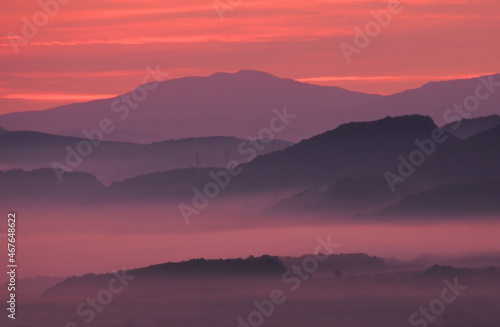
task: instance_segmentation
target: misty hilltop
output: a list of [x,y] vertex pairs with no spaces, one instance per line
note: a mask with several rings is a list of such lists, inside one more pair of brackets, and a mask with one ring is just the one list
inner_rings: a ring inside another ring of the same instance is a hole
[[[188,201],[193,195],[204,198],[207,184],[217,188],[222,200],[228,196],[256,196],[278,191],[296,195],[279,200],[268,212],[334,211],[340,214],[367,215],[378,212],[396,212],[402,216],[417,214],[419,205],[428,214],[452,213],[470,203],[472,210],[458,210],[465,212],[483,214],[497,214],[500,207],[488,204],[500,196],[497,185],[500,175],[498,168],[500,160],[500,125],[462,140],[439,128],[430,117],[413,115],[398,117],[387,117],[378,121],[349,123],[293,145],[279,149],[285,143],[281,142],[269,151],[239,165],[228,167],[179,168],[134,176],[111,184],[108,188],[98,182],[94,176],[87,173],[64,172],[64,182],[58,183],[58,170],[44,169],[31,171],[11,170],[0,174],[0,187],[5,199],[29,201],[25,195],[30,195],[30,200],[41,199],[58,202],[62,199],[87,203],[132,203],[137,201],[170,202]],[[126,162],[140,157],[143,148],[152,148],[151,155],[166,148],[163,143],[147,145],[108,142],[105,147],[115,148],[114,158]],[[191,141],[173,141],[181,149]],[[159,168],[145,161],[143,169]],[[423,201],[426,197],[440,206]],[[45,136],[49,139],[59,140],[57,136]],[[471,200],[463,202],[464,196]]]
[[493,128],[500,125],[500,115],[490,115],[492,116],[481,117],[470,119],[464,119],[457,122],[451,123],[441,127],[446,131],[462,139],[466,139],[472,136]]
[[[0,152],[10,154],[0,157],[0,166],[2,170],[15,169],[30,170],[44,168],[57,167],[66,171],[76,170],[93,174],[101,181],[106,184],[149,173],[184,168],[199,167],[225,167],[228,161],[234,160],[239,163],[246,162],[248,156],[244,152],[252,147],[249,141],[230,137],[212,137],[169,140],[147,144],[102,141],[89,134],[89,139],[80,137],[69,137],[29,131],[0,132]],[[293,143],[275,139],[266,145],[259,153],[264,154],[283,149]],[[88,151],[86,144],[90,145],[90,154],[85,155]],[[253,141],[263,144],[262,140]]]

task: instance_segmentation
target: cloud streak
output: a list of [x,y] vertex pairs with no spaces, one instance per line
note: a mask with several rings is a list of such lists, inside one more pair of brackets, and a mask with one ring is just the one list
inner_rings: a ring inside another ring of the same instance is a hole
[[[3,22],[0,38],[0,56],[4,67],[0,76],[1,81],[7,82],[10,96],[0,96],[1,113],[24,110],[22,103],[12,102],[12,95],[30,95],[43,93],[64,95],[93,94],[121,94],[140,84],[140,70],[146,65],[158,64],[171,68],[172,76],[207,75],[219,71],[237,71],[241,69],[255,69],[269,72],[278,76],[327,85],[336,85],[353,90],[388,94],[419,86],[431,80],[445,79],[449,76],[476,76],[488,72],[500,72],[500,65],[497,59],[500,46],[495,42],[500,4],[494,0],[476,1],[437,1],[415,0],[402,2],[404,9],[353,65],[347,65],[338,47],[339,43],[353,38],[355,26],[362,26],[371,19],[371,11],[387,8],[387,1],[317,1],[279,0],[270,2],[262,0],[244,1],[235,10],[226,13],[224,21],[220,21],[210,1],[195,0],[188,4],[171,1],[146,1],[140,2],[107,0],[103,1],[90,0],[85,2],[72,1],[61,7],[59,13],[27,44],[19,47],[20,54],[13,53],[7,34],[11,32],[20,34],[23,26],[22,17],[31,18],[40,8],[36,2],[16,2],[5,5],[0,15]],[[37,96],[28,96],[31,111],[50,107],[49,95],[37,105]],[[44,83],[31,75],[34,71],[43,75]],[[58,97],[71,102],[72,96]],[[116,72],[114,76],[105,72]]]

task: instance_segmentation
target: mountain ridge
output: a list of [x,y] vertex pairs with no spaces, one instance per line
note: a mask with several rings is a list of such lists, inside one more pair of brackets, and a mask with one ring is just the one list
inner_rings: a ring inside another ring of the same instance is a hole
[[[89,155],[85,156],[78,152],[79,144],[89,144],[89,139],[56,135],[30,131],[13,131],[0,134],[0,151],[10,155],[0,158],[0,166],[2,170],[21,168],[27,170],[52,167],[55,161],[73,170],[91,173],[106,184],[122,180],[142,174],[181,168],[200,167],[225,167],[228,160],[245,161],[246,157],[237,150],[239,146],[247,141],[233,137],[217,136],[201,138],[191,138],[161,141],[145,144],[127,142],[103,141],[93,146]],[[272,140],[259,154],[265,154],[292,145],[292,143],[279,140]],[[73,168],[68,163],[68,154],[73,151],[73,157],[78,156],[82,157],[81,164]]]
[[[98,128],[100,120],[107,118],[111,120],[115,128],[113,132],[106,135],[106,140],[129,141],[140,143],[149,143],[163,139],[173,139],[191,137],[203,137],[223,134],[247,139],[269,125],[269,121],[273,116],[272,109],[287,107],[289,112],[298,116],[278,135],[281,139],[296,142],[324,132],[350,121],[372,121],[388,116],[399,116],[407,114],[430,115],[439,126],[446,124],[444,113],[456,103],[463,103],[466,94],[473,94],[479,80],[467,79],[429,83],[419,88],[386,96],[352,91],[332,86],[321,86],[277,77],[267,73],[250,70],[242,70],[235,73],[216,73],[209,76],[175,78],[160,82],[155,89],[147,92],[143,101],[135,102],[130,98],[141,85],[131,91],[113,98],[70,104],[39,111],[8,113],[0,116],[0,126],[8,126],[10,130],[31,130],[69,136],[80,136],[82,130]],[[488,100],[481,103],[481,109],[474,113],[473,117],[495,114],[500,103],[500,92],[495,92]],[[490,75],[499,79],[500,75]]]

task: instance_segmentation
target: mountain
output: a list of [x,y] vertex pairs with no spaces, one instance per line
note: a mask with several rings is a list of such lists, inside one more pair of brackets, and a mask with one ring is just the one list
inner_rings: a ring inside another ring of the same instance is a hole
[[406,217],[411,216],[426,217],[430,218],[438,216],[447,216],[456,218],[462,216],[484,216],[491,215],[498,216],[500,213],[500,180],[487,180],[439,186],[427,191],[405,197],[399,202],[383,210],[379,215],[388,216]]
[[[373,266],[379,265],[383,269],[357,269],[354,274],[312,259],[312,255],[306,256],[287,272],[278,272],[282,267],[279,261],[268,264],[259,262],[245,263],[248,259],[210,260],[194,260],[183,264],[173,263],[172,267],[179,267],[180,274],[172,274],[167,268],[136,270],[122,270],[115,273],[71,277],[45,292],[43,297],[28,298],[22,326],[57,326],[90,324],[101,327],[122,326],[135,327],[158,326],[208,327],[229,326],[260,326],[262,321],[269,318],[269,325],[278,327],[317,326],[331,325],[332,320],[345,327],[364,326],[379,326],[373,322],[383,321],[385,327],[399,327],[406,323],[410,314],[418,310],[420,303],[427,305],[431,299],[437,298],[443,288],[452,290],[444,293],[448,299],[460,294],[464,294],[438,318],[441,327],[464,327],[468,326],[497,327],[500,316],[498,312],[500,277],[498,269],[493,267],[470,269],[436,266],[429,269],[415,267],[383,268],[381,260],[361,254],[345,254],[347,265],[356,263],[353,259],[357,257]],[[311,279],[316,270],[329,272]],[[255,273],[250,269],[261,266],[264,273]]]
[[8,131],[4,129],[5,128],[0,127],[0,135],[5,133]]
[[26,205],[48,200],[66,204],[76,201],[83,201],[97,193],[102,192],[105,188],[93,175],[79,172],[68,173],[63,182],[59,182],[55,176],[53,170],[48,168],[30,171],[16,170],[5,171],[0,171],[0,202],[7,203],[21,202]]
[[[381,178],[386,171],[397,169],[398,163],[398,156],[408,154],[418,148],[414,141],[429,139],[437,127],[431,118],[417,115],[398,117],[389,117],[375,121],[344,124],[335,129],[303,141],[295,145],[282,150],[259,157],[247,164],[241,165],[242,173],[234,179],[230,186],[236,189],[251,190],[304,188],[314,186],[328,186],[340,178],[353,177],[372,177]],[[406,183],[405,187],[418,189],[435,183],[425,178],[413,178]],[[446,147],[461,141],[456,138],[448,135]],[[420,169],[415,175],[420,176]],[[385,191],[390,192],[389,186]]]
[[[289,115],[296,115],[284,129],[276,133],[278,138],[296,142],[324,132],[351,121],[370,121],[389,116],[397,116],[413,114],[430,115],[440,126],[459,116],[453,113],[444,114],[455,104],[462,104],[466,96],[474,93],[480,82],[476,79],[469,79],[429,83],[417,89],[386,96],[353,92],[336,87],[328,87],[307,84],[288,79],[282,79],[263,72],[244,70],[236,73],[218,73],[205,77],[185,77],[160,82],[155,89],[141,93],[145,88],[140,86],[128,93],[114,98],[66,105],[42,111],[10,113],[0,116],[0,125],[8,126],[10,130],[29,130],[76,137],[82,137],[82,130],[96,130],[103,126],[109,131],[103,136],[108,140],[148,143],[161,140],[220,135],[228,135],[245,139],[250,136],[258,137],[258,133],[269,127],[276,114],[273,110],[283,111],[285,107]],[[468,118],[497,114],[500,101],[500,92],[493,92],[489,98],[481,103],[480,108]],[[492,75],[493,81],[500,80],[500,75]]]
[[326,196],[326,192],[319,188],[315,187],[311,187],[298,192],[291,195],[281,200],[275,205],[269,208],[264,211],[266,213],[276,213],[285,212],[286,214],[290,212],[296,212],[294,213],[302,212],[310,210],[316,210],[324,200]]
[[[370,106],[374,110],[380,110],[384,112],[388,115],[395,115],[414,114],[427,115],[433,118],[437,125],[442,126],[456,120],[493,115],[499,113],[500,94],[497,90],[500,82],[500,74],[494,74],[477,78],[432,82],[426,84],[419,88],[383,97]],[[480,96],[489,96],[484,100],[478,100],[479,104],[478,108],[474,111],[464,110],[466,99],[477,97],[479,92]],[[463,114],[458,114],[455,106],[462,107]]]
[[[80,163],[75,169],[79,171],[91,173],[105,184],[144,174],[181,168],[200,167],[225,167],[228,161],[245,162],[248,156],[241,153],[239,146],[244,143],[244,149],[251,148],[247,141],[231,137],[212,137],[162,141],[149,144],[139,144],[123,142],[109,142],[91,143],[86,139],[53,135],[38,132],[22,131],[0,133],[0,153],[9,153],[0,158],[0,169],[4,170],[17,169],[30,170],[51,167],[55,160],[69,169],[73,168],[68,162],[68,154],[70,162],[77,162],[76,156],[82,159]],[[275,140],[266,143],[265,148],[258,153],[263,154],[282,149],[293,144],[285,141]],[[91,153],[86,156],[80,155],[88,150],[81,146],[82,142],[91,145]]]
[[496,127],[500,125],[500,116],[496,115],[491,115],[491,116],[475,118],[473,119],[464,119],[458,122],[448,124],[442,127],[445,131],[458,137],[462,139],[466,139],[472,136],[480,133],[492,128]]
[[169,200],[189,197],[192,193],[192,189],[207,182],[212,171],[217,173],[224,170],[220,168],[189,168],[187,169],[176,169],[165,172],[152,173],[133,177],[120,182],[115,182],[110,185],[106,193],[110,197],[106,200],[112,199],[116,201],[122,201],[147,200],[156,201]]
[[[389,192],[387,183],[383,180],[381,171],[369,173],[368,169],[356,168],[356,161],[344,162],[337,168],[333,159],[327,166],[332,167],[329,178],[334,179],[333,173],[352,168],[357,169],[349,173],[350,176],[338,178],[331,182],[325,192],[309,190],[298,193],[280,202],[272,211],[331,210],[340,210],[354,214],[366,214],[373,210],[381,210],[386,206],[390,207],[381,214],[408,215],[443,215],[498,214],[499,210],[500,189],[498,185],[500,178],[500,125],[463,140],[450,136],[444,143],[437,145],[435,151],[426,158],[424,164],[415,168],[415,173],[405,179],[404,184],[397,184],[395,192]],[[398,155],[393,152],[389,157],[383,157],[384,153],[381,149],[382,140],[377,141],[368,152],[346,136],[346,142],[354,153],[372,153],[372,157],[356,156],[360,162],[371,163],[365,166],[372,169],[378,165],[380,160],[381,167],[385,166],[388,171],[398,172],[394,160]],[[309,173],[320,173],[324,181],[328,181],[328,172],[324,172],[316,165],[322,161],[311,153],[303,154],[304,158],[315,158]],[[280,153],[292,152],[304,142],[301,142],[294,147],[260,158],[246,166],[251,167],[270,157],[278,157]],[[395,151],[407,158],[410,153],[418,148],[414,145]],[[417,116],[405,118],[414,121],[404,128],[408,131],[411,124],[417,130],[417,122],[423,119]],[[403,141],[402,134],[396,133],[394,139],[398,142]],[[347,157],[343,152],[336,152],[342,159]],[[390,119],[396,122],[401,121],[404,117]],[[364,122],[356,129],[361,133]],[[327,150],[322,148],[323,157],[327,156]],[[290,174],[287,180],[292,182],[293,178]],[[270,171],[265,169],[261,165],[261,171]],[[331,139],[327,144],[333,145]],[[267,167],[273,163],[266,163]],[[273,178],[266,175],[266,179]],[[369,133],[373,136],[377,133]],[[287,163],[293,167],[293,163]],[[382,130],[379,125],[378,130]]]
[[466,182],[482,180],[500,180],[500,148],[500,125],[493,128],[472,136],[466,140],[443,147],[428,159],[428,163],[422,172],[427,176],[435,181],[435,186],[444,184]]
[[[400,213],[409,212],[420,206],[436,212],[432,203],[419,204],[419,197],[435,198],[444,212],[453,212],[469,203],[464,198],[476,199],[474,209],[477,213],[486,214],[491,211],[486,210],[489,202],[496,202],[495,180],[500,178],[500,126],[483,132],[462,141],[450,134],[444,143],[436,145],[434,152],[427,156],[423,165],[415,168],[415,172],[402,184],[397,187],[396,192],[391,192],[383,176],[386,171],[397,172],[399,161],[398,156],[408,157],[410,153],[419,149],[414,140],[427,140],[437,128],[431,117],[415,116],[390,117],[377,121],[345,124],[331,131],[314,137],[282,150],[260,156],[249,163],[240,166],[240,174],[231,178],[225,195],[252,192],[263,192],[280,189],[287,190],[303,190],[273,207],[270,211],[338,210],[345,212],[365,214],[392,204],[397,208],[401,208]],[[122,194],[118,198],[166,199],[185,195],[193,196],[192,189],[197,188],[203,191],[204,187],[215,180],[208,175],[224,175],[224,169],[208,168],[203,170],[197,169],[171,171],[135,177],[123,182],[114,183],[110,188],[113,194]],[[409,199],[417,199],[417,204],[412,204]],[[474,213],[470,210],[461,209],[465,213]],[[318,188],[326,186],[326,192]],[[472,194],[477,187],[478,193]]]
[[491,253],[468,254],[464,255],[439,255],[428,253],[423,253],[418,255],[414,260],[403,263],[406,264],[410,264],[422,266],[431,266],[436,264],[443,265],[449,265],[463,267],[487,267],[500,266],[500,252],[493,252]]
[[[458,208],[465,213],[488,214],[497,210],[494,203],[498,202],[497,182],[500,178],[500,126],[488,130],[463,140],[441,131],[448,138],[440,144],[435,144],[432,152],[422,155],[423,161],[392,193],[384,175],[388,170],[397,174],[399,165],[417,151],[424,151],[419,142],[427,142],[439,130],[430,117],[414,116],[388,117],[377,121],[345,124],[333,130],[316,136],[281,150],[259,156],[255,159],[230,170],[221,167],[183,168],[140,175],[116,182],[106,188],[88,173],[66,173],[69,179],[67,183],[59,183],[52,169],[42,169],[29,172],[18,170],[3,172],[0,176],[0,194],[14,198],[50,198],[59,200],[58,193],[62,199],[86,201],[161,201],[193,198],[197,193],[202,198],[208,187],[210,194],[204,196],[212,199],[220,193],[234,196],[245,194],[264,194],[268,192],[284,191],[289,194],[300,192],[280,202],[273,210],[337,210],[346,213],[367,215],[393,204],[384,212],[413,213],[420,206],[431,211],[455,212]],[[468,198],[473,212],[463,207],[469,203]],[[112,156],[118,160],[119,149]],[[133,144],[141,148],[146,146]]]
[[[430,117],[416,116],[394,117],[390,117],[374,122],[345,124],[333,130],[281,150],[259,156],[253,160],[238,167],[239,174],[230,177],[227,194],[231,194],[277,190],[288,190],[327,186],[334,183],[339,178],[365,176],[381,179],[385,171],[398,163],[397,158],[399,154],[408,152],[415,147],[414,140],[428,138],[437,127]],[[192,193],[193,188],[204,189],[205,185],[214,182],[214,176],[227,175],[226,168],[180,169],[137,176],[120,182],[111,183],[110,193],[116,198],[166,199]],[[417,178],[406,185],[420,189],[422,185],[433,186],[432,181]],[[390,188],[385,184],[378,184],[383,186],[386,194],[390,197]],[[450,135],[450,145],[459,140]]]
[[[326,260],[322,261],[317,271],[319,273],[333,275],[337,269],[337,271],[353,273],[363,273],[377,271],[381,271],[388,268],[388,267],[383,259],[378,257],[372,256],[362,253],[342,254],[332,254],[327,257]],[[281,257],[280,259],[286,267],[290,267],[293,265],[299,265],[307,258],[311,255],[305,255],[300,257]]]
[[[169,281],[179,279],[202,279],[218,277],[226,279],[237,277],[261,277],[270,276],[274,278],[282,276],[288,269],[292,270],[293,265],[302,266],[304,261],[308,261],[314,255],[306,255],[298,257],[281,257],[266,255],[258,257],[250,256],[244,259],[240,258],[234,259],[195,259],[179,262],[171,262],[123,271],[122,276],[133,276],[133,283],[137,285],[143,282],[159,282],[159,280]],[[325,260],[321,261],[317,271],[319,273],[333,276],[336,270],[352,273],[363,273],[383,270],[388,268],[383,259],[362,253],[338,254],[325,255]],[[59,296],[65,292],[70,292],[82,287],[93,287],[98,288],[106,285],[116,274],[110,273],[108,274],[86,274],[82,276],[75,276],[67,278],[45,291],[46,296]]]
[[[321,202],[313,204],[317,207],[335,206],[340,204],[343,208],[361,203],[372,204],[383,198],[387,200],[393,199],[390,189],[382,176],[386,171],[397,169],[399,156],[408,154],[416,148],[415,140],[424,140],[430,137],[437,127],[430,117],[415,116],[388,117],[379,121],[344,124],[333,130],[316,136],[284,149],[257,157],[253,161],[239,166],[240,173],[230,178],[227,193],[231,194],[277,190],[301,190],[311,187],[330,187],[329,192]],[[134,197],[143,198],[166,198],[179,194],[191,194],[194,187],[203,190],[204,186],[215,180],[208,175],[223,175],[225,169],[215,168],[176,170],[134,177],[122,182],[113,183],[110,188],[114,194],[126,194],[128,198]],[[399,189],[399,196],[436,186],[434,174],[448,168],[444,166],[439,168],[438,172],[422,167]],[[449,135],[448,140],[437,152],[442,151],[464,141]],[[445,165],[453,165],[448,161]]]
[[134,90],[119,97],[67,105],[43,111],[12,113],[0,116],[0,125],[7,126],[12,130],[30,130],[62,135],[81,137],[83,129],[91,130],[99,128],[101,119],[110,119],[115,130],[105,135],[105,140],[114,140],[147,143],[161,140],[219,135],[229,135],[245,139],[270,126],[270,120],[274,117],[273,108],[280,110],[287,106],[288,112],[301,117],[278,134],[279,138],[290,140],[299,140],[336,126],[340,121],[361,119],[361,115],[340,118],[356,106],[372,101],[380,96],[347,91],[339,88],[315,86],[273,76],[266,73],[245,70],[234,74],[224,73],[217,73],[207,77],[190,77],[167,80],[159,83],[155,89],[147,92],[144,101],[132,101],[136,96]]
[[369,208],[383,204],[394,200],[395,194],[387,191],[387,183],[385,179],[381,176],[377,177],[352,177],[339,179],[329,186],[326,193],[326,197],[323,203],[323,207],[339,208],[344,209],[362,209]]
[[[272,276],[279,276],[287,270],[277,256],[263,255],[259,257],[251,256],[245,259],[240,258],[236,259],[192,259],[188,261],[164,263],[141,268],[124,271],[123,276],[133,276],[134,284],[138,281],[149,282],[154,278],[162,279],[166,281],[176,278],[184,278],[182,279],[219,277],[226,278],[239,277]],[[75,276],[67,278],[44,292],[47,296],[58,295],[82,287],[98,287],[106,284],[115,275],[111,273],[98,275],[92,274],[88,274],[77,277]]]
[[390,204],[402,198],[405,192],[400,192],[396,193],[388,192],[388,187],[385,179],[380,176],[378,177],[352,177],[340,178],[327,187],[326,191],[313,187],[294,194],[282,200],[276,205],[265,211],[271,213],[290,212],[315,211],[322,210],[337,211],[354,215],[364,214],[371,212],[376,209],[381,209]]

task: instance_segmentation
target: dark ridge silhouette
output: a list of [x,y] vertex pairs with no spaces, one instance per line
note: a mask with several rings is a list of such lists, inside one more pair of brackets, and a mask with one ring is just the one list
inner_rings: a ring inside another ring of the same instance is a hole
[[318,188],[308,188],[292,195],[282,200],[276,205],[266,211],[272,213],[287,212],[291,211],[296,212],[302,212],[324,210],[336,210],[342,212],[349,212],[351,215],[364,214],[376,209],[381,209],[391,203],[396,202],[406,193],[403,191],[396,193],[387,192],[387,182],[382,177],[346,177],[337,180],[324,191]]
[[451,134],[462,139],[467,139],[470,137],[496,127],[500,125],[500,116],[496,115],[491,115],[491,116],[475,118],[471,119],[464,119],[458,122],[448,124],[442,127],[446,131]]
[[[343,272],[356,273],[365,272],[382,271],[388,268],[388,266],[382,258],[362,253],[342,254],[330,254],[326,260],[319,263],[317,272],[323,274],[328,274],[333,275],[337,269],[338,270]],[[301,265],[304,259],[311,257],[313,255],[306,255],[299,257],[282,257],[280,258],[284,265],[289,268],[293,265]]]
[[[12,169],[21,169],[28,170],[51,167],[54,161],[69,167],[66,159],[69,153],[68,146],[78,156],[82,158],[81,164],[76,168],[80,171],[91,173],[105,184],[144,174],[181,168],[200,167],[225,167],[228,161],[246,162],[248,156],[238,153],[238,147],[246,141],[232,137],[220,137],[192,138],[176,140],[170,140],[143,145],[139,144],[122,142],[102,142],[97,145],[92,145],[91,154],[85,157],[77,153],[79,144],[83,142],[89,144],[90,140],[79,138],[67,137],[28,131],[0,133],[0,152],[10,154],[0,157],[0,166],[3,170]],[[265,146],[258,154],[263,154],[282,149],[293,144],[288,142],[278,140],[274,140]],[[73,155],[70,160],[74,162],[76,160]]]
[[[369,123],[355,123],[344,125],[334,130],[276,152],[259,156],[249,163],[240,165],[242,172],[237,176],[232,176],[228,188],[224,193],[229,195],[244,192],[267,191],[275,189],[287,189],[314,186],[326,186],[345,176],[374,176],[378,179],[391,163],[396,161],[398,154],[408,151],[417,137],[428,137],[436,127],[429,117],[414,116],[391,118]],[[218,174],[226,169],[215,168],[199,168],[179,169],[136,176],[120,182],[112,183],[106,194],[114,199],[131,200],[138,199],[163,200],[188,196],[193,196],[193,187],[203,190],[204,186],[213,181],[210,173]],[[390,197],[389,187],[384,193]],[[371,165],[364,164],[371,161]]]
[[498,215],[500,212],[500,180],[483,181],[468,182],[439,186],[427,191],[405,197],[399,202],[386,208],[379,213],[383,216],[414,216],[425,217],[448,216],[457,217],[462,216],[485,215]]
[[[280,133],[280,138],[296,142],[313,136],[350,121],[375,120],[388,116],[413,114],[430,115],[440,126],[444,125],[443,116],[445,109],[462,103],[466,95],[473,94],[479,82],[476,78],[451,81],[429,83],[419,88],[388,96],[352,92],[336,87],[318,86],[280,78],[258,71],[245,70],[235,73],[218,73],[205,77],[189,77],[173,79],[162,82],[153,90],[147,92],[147,97],[133,109],[121,102],[120,97],[66,105],[43,111],[11,113],[0,116],[0,125],[8,126],[10,130],[31,130],[55,134],[80,137],[82,129],[95,129],[103,118],[111,119],[116,128],[105,140],[127,141],[145,143],[167,139],[221,135],[229,135],[246,139],[268,125],[273,114],[272,109],[287,106],[288,112],[298,115],[288,127]],[[496,92],[481,104],[481,109],[474,113],[473,117],[485,116],[497,113],[500,100],[500,93]],[[493,80],[500,80],[500,75],[492,75]]]
[[500,125],[473,136],[464,141],[452,144],[447,143],[438,151],[429,158],[428,162],[422,170],[422,173],[434,180],[435,186],[445,184],[482,180],[500,180],[500,171],[498,168],[500,164]]
[[39,169],[31,171],[15,170],[5,171],[0,171],[0,201],[26,201],[26,206],[35,200],[69,201],[82,201],[88,197],[104,190],[104,186],[91,174],[78,172],[68,173],[64,181],[59,182],[52,169]]
[[387,192],[387,181],[381,177],[350,177],[348,178],[343,178],[336,181],[328,187],[326,198],[324,202],[324,206],[336,208],[368,208],[380,206],[382,204],[393,201],[402,195],[403,191],[396,194]]
[[[453,294],[457,300],[446,305],[446,311],[438,317],[440,326],[447,327],[466,327],[470,326],[497,327],[499,319],[498,308],[500,280],[500,273],[496,267],[468,269],[438,266],[432,267],[426,273],[426,268],[406,267],[358,270],[352,273],[333,268],[322,268],[326,262],[319,262],[319,269],[326,269],[326,273],[283,274],[284,266],[274,257],[254,258],[254,267],[269,266],[270,272],[261,273],[239,273],[248,259],[212,260],[198,259],[182,263],[159,265],[118,273],[119,277],[128,276],[134,279],[122,279],[123,283],[113,274],[96,275],[92,274],[67,279],[45,292],[43,296],[27,301],[23,296],[23,324],[35,326],[63,326],[70,321],[84,325],[86,319],[95,318],[91,324],[101,327],[129,326],[133,327],[156,326],[238,326],[242,320],[252,322],[251,318],[259,307],[269,314],[269,323],[275,327],[324,326],[339,321],[346,327],[373,326],[373,322],[383,321],[383,326],[394,327],[408,324],[409,316],[421,308],[427,308],[439,299],[445,288],[450,289],[448,299]],[[359,257],[361,261],[373,262],[369,265],[380,266],[380,260],[363,254],[337,255],[342,259]],[[190,275],[170,273],[182,264],[187,269],[201,269],[203,273]],[[272,306],[275,292],[279,293],[284,301]],[[207,273],[215,266],[223,272]],[[99,304],[109,299],[107,307]],[[97,304],[98,311],[90,309]]]
[[[215,277],[219,278],[273,276],[282,274],[287,270],[277,256],[264,255],[259,257],[251,256],[245,259],[240,258],[236,259],[192,259],[188,261],[178,262],[171,262],[135,269],[125,271],[126,274],[132,276],[138,280],[150,281],[157,278],[168,280],[172,278],[206,278]],[[75,276],[67,278],[44,292],[45,295],[56,295],[60,292],[66,292],[72,288],[87,287],[97,287],[104,286],[113,276],[113,274],[86,274],[82,276]]]
[[190,168],[186,169],[178,169],[165,172],[154,173],[135,177],[127,179],[121,182],[112,183],[108,188],[107,193],[111,199],[128,201],[136,199],[161,200],[177,199],[192,196],[192,189],[201,185],[209,181],[209,176],[210,172],[218,172],[224,170],[220,168]]
[[[334,183],[339,179],[354,176],[365,176],[379,180],[384,172],[391,166],[397,166],[397,158],[399,154],[408,152],[415,147],[413,140],[427,138],[437,127],[429,117],[415,116],[388,118],[379,121],[363,123],[354,123],[343,125],[336,129],[301,142],[282,150],[260,156],[247,164],[240,165],[241,173],[237,176],[232,177],[225,194],[235,194],[243,192],[269,191],[275,189],[288,189],[327,186]],[[191,168],[150,174],[134,177],[122,182],[113,183],[110,188],[111,194],[116,197],[125,196],[149,199],[164,199],[169,196],[181,196],[192,193],[193,186],[202,189],[208,183],[213,181],[209,174],[210,170],[216,173],[224,169],[209,168],[199,169]],[[413,184],[424,184],[428,181],[417,178]],[[388,186],[380,196],[391,196]],[[377,193],[382,184],[370,182],[378,187],[370,192]],[[450,136],[450,145],[455,141],[454,137]],[[365,200],[369,196],[365,193]],[[412,186],[411,181],[407,185]]]
[[[368,215],[392,204],[384,213],[394,210],[400,213],[423,214],[440,211],[449,214],[455,212],[484,215],[497,212],[497,182],[500,178],[500,126],[484,131],[465,140],[461,140],[449,134],[445,143],[437,145],[435,150],[395,192],[391,192],[383,176],[386,171],[397,173],[400,156],[406,157],[417,148],[415,140],[429,139],[437,127],[430,117],[414,116],[388,117],[379,121],[344,124],[335,129],[281,150],[259,156],[250,162],[239,166],[241,173],[230,178],[227,187],[220,195],[257,194],[283,189],[289,193],[306,190],[282,202],[270,210],[338,210],[344,213]],[[32,199],[41,199],[57,201],[75,200],[98,203],[109,201],[161,201],[193,198],[193,189],[203,190],[208,183],[215,183],[213,175],[227,174],[225,168],[207,167],[199,168],[176,169],[139,175],[104,187],[92,175],[82,173],[64,174],[65,183],[60,184],[53,169],[26,172],[19,170],[3,173],[2,178],[10,183],[0,183],[0,191],[9,198]],[[156,154],[167,142],[183,148],[182,143],[194,140],[179,140],[144,145],[108,142],[102,146],[118,147],[109,154],[116,163],[122,161],[125,168],[129,162],[127,158],[140,158],[140,149],[161,146],[150,151]],[[0,136],[5,143],[10,135],[22,135],[27,138],[17,138],[19,150],[32,138],[33,132],[10,132]],[[42,134],[38,141],[42,144],[63,142],[58,136]],[[218,137],[193,141],[213,143]],[[437,203],[431,197],[436,197],[443,201]],[[0,141],[0,147],[9,145]],[[463,200],[470,197],[472,202]],[[131,152],[135,146],[136,154]]]
[[295,193],[290,196],[279,201],[279,203],[265,211],[267,213],[291,212],[295,212],[297,213],[317,209],[318,203],[324,200],[326,196],[326,192],[316,187],[311,187],[299,192]]
[[[36,295],[40,295],[46,290],[54,286],[58,283],[66,279],[62,277],[42,276],[35,276],[37,277],[19,279],[18,282],[19,288],[18,286],[17,292],[23,295],[29,295],[33,294]],[[7,283],[5,283],[4,286],[7,287]]]
[[495,252],[461,255],[440,255],[429,253],[421,253],[413,260],[405,262],[400,262],[400,264],[410,264],[421,266],[429,266],[435,264],[446,266],[452,266],[473,268],[482,267],[495,266],[500,267],[500,252]]
[[451,272],[455,273],[459,271],[460,270],[451,266],[443,266],[435,264],[427,269],[424,273],[427,274],[434,274],[447,273]]
[[8,131],[0,126],[0,135],[5,133],[8,132]]
[[133,270],[130,273],[139,275],[142,274],[161,276],[166,273],[171,274],[176,274],[179,276],[186,276],[201,275],[205,276],[216,275],[226,275],[230,276],[241,275],[278,274],[282,274],[286,269],[277,256],[264,255],[259,257],[250,256],[244,259],[240,258],[236,259],[190,259],[192,260],[176,263],[166,263]]
[[[399,117],[389,117],[377,121],[345,124],[331,131],[321,134],[280,151],[258,157],[250,163],[241,166],[243,171],[230,186],[235,189],[256,191],[268,189],[293,188],[304,188],[312,186],[326,186],[333,183],[339,178],[363,176],[374,177],[381,177],[386,170],[397,169],[399,155],[408,154],[416,148],[415,140],[429,138],[437,127],[430,117],[414,115]],[[433,182],[422,178],[417,178],[409,181],[405,186],[418,185],[426,185]],[[460,140],[450,135],[449,144],[453,144]],[[390,192],[388,186],[386,192]]]

